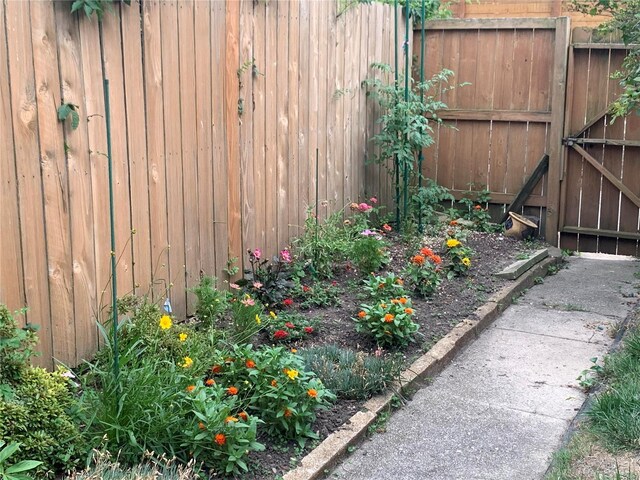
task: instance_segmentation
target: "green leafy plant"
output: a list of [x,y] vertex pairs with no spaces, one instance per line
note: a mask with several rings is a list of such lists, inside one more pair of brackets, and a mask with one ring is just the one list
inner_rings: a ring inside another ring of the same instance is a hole
[[589,360],[593,363],[588,369],[583,370],[577,378],[579,384],[583,389],[588,391],[592,388],[597,384],[598,378],[604,371],[603,367],[597,363],[598,359],[597,357],[594,357]]
[[387,245],[380,233],[374,230],[365,229],[353,240],[351,248],[351,257],[358,269],[362,272],[371,273],[379,270],[385,264],[390,260],[386,251]]
[[12,465],[8,465],[9,458],[19,450],[21,444],[17,442],[13,442],[7,445],[4,441],[0,440],[0,480],[29,480],[33,477],[24,472],[31,471],[43,463],[39,461],[27,460],[23,460]]
[[279,256],[273,258],[271,262],[264,258],[260,249],[248,250],[250,269],[245,271],[245,278],[236,282],[243,290],[256,298],[263,304],[268,307],[272,307],[280,305],[283,300],[288,297],[295,286],[295,282],[292,279],[292,270],[293,258],[289,249],[284,249],[280,251]]
[[336,281],[318,281],[311,285],[303,284],[299,284],[297,296],[299,303],[299,307],[302,309],[307,309],[315,307],[325,307],[338,305],[341,291]]
[[446,202],[454,202],[455,198],[446,187],[441,186],[431,179],[425,179],[425,185],[421,187],[415,187],[410,198],[411,200],[411,219],[414,223],[420,221],[426,224],[437,225],[440,214],[445,210],[444,206]]
[[410,342],[414,341],[413,336],[419,329],[419,325],[411,319],[415,312],[411,305],[411,300],[407,297],[400,297],[381,302],[371,305],[365,304],[361,305],[361,309],[355,319],[357,331],[366,333],[374,337],[379,346],[405,346]]
[[[474,198],[464,197],[459,200],[459,203],[465,206],[464,218],[469,221],[473,222],[475,230],[483,232],[493,232],[502,227],[491,222],[491,216],[488,209],[488,205],[491,199],[489,190],[485,188],[484,189],[475,193]],[[474,186],[471,184],[470,188]]]
[[435,293],[441,282],[441,266],[442,260],[440,256],[435,254],[430,248],[424,247],[415,255],[411,257],[407,265],[403,271],[403,275],[415,292],[424,297],[430,296]]
[[288,342],[305,338],[315,333],[318,322],[313,319],[309,319],[307,316],[294,312],[282,312],[272,316],[268,327],[269,337],[272,341],[279,342]]
[[472,255],[472,250],[468,247],[464,246],[460,240],[454,238],[450,238],[445,241],[446,253],[446,257],[448,258],[447,273],[447,277],[451,279],[457,276],[464,275],[469,269],[472,263],[470,258]]
[[196,295],[197,299],[195,309],[195,314],[198,319],[205,327],[209,327],[222,317],[229,307],[228,298],[228,294],[216,288],[217,279],[215,277],[203,276],[200,280],[199,284],[189,290]]
[[316,410],[327,406],[335,397],[311,371],[306,371],[303,358],[282,347],[266,347],[256,350],[251,345],[234,346],[230,351],[220,351],[211,370],[211,379],[224,387],[230,395],[236,396],[244,402],[248,413],[253,413],[263,421],[266,430],[269,434],[293,438],[300,444],[304,444],[307,438],[317,438],[317,434],[310,429],[316,417]]
[[[36,328],[28,324],[25,328],[18,328],[17,322],[14,315],[9,311],[5,305],[0,304],[0,387],[4,385],[8,389],[11,385],[20,381],[23,373],[28,367],[29,360],[35,353],[34,349],[37,342]],[[1,389],[0,393],[7,390]]]
[[90,18],[94,13],[97,17],[101,21],[105,13],[112,10],[114,1],[119,1],[127,5],[131,5],[131,0],[74,0],[71,7],[71,13],[78,11],[84,12],[86,16]]
[[402,359],[396,356],[384,355],[379,351],[374,356],[333,345],[324,345],[303,350],[301,354],[305,361],[306,368],[314,372],[327,388],[336,394],[338,398],[351,399],[365,399],[382,392],[389,388],[394,381],[398,379],[403,366]]
[[230,330],[229,341],[232,343],[247,343],[251,341],[257,333],[267,326],[270,321],[270,317],[264,315],[262,304],[253,298],[250,294],[247,293],[238,297],[232,299],[231,304],[232,320]]
[[64,103],[58,107],[57,112],[58,120],[64,122],[69,117],[71,117],[71,126],[72,130],[76,130],[79,125],[79,116],[78,112],[79,106],[69,103]]
[[369,298],[375,301],[381,301],[385,299],[401,297],[406,296],[406,292],[403,279],[392,272],[389,272],[383,275],[378,275],[372,274],[365,279],[363,283],[363,290],[367,298]]

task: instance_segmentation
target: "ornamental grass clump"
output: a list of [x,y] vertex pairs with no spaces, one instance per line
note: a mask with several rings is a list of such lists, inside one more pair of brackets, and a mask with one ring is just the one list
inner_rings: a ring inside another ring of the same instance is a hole
[[470,268],[472,264],[471,258],[472,254],[472,250],[468,247],[464,246],[461,241],[455,238],[450,238],[445,241],[446,252],[446,256],[448,260],[447,269],[447,278],[451,279],[457,276],[464,275]]
[[419,325],[412,320],[415,311],[411,306],[411,300],[407,297],[400,297],[388,300],[384,300],[371,305],[363,304],[355,319],[357,331],[366,333],[374,337],[379,346],[389,346],[393,347],[404,346],[413,341],[413,335],[419,330]]
[[440,256],[435,254],[430,248],[424,247],[417,253],[410,258],[408,264],[403,271],[403,275],[413,290],[422,297],[427,297],[432,295],[437,289],[441,282],[441,268],[442,260]]
[[301,354],[305,360],[306,367],[317,374],[319,378],[338,398],[362,400],[382,392],[391,386],[392,382],[398,379],[403,365],[402,359],[396,355],[386,355],[382,354],[370,355],[333,345],[324,345],[303,350]]

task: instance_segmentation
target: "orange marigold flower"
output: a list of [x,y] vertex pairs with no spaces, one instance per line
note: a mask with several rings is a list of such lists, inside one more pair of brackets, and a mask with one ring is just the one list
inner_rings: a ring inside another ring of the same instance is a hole
[[384,317],[384,321],[387,323],[389,323],[393,321],[394,319],[394,315],[387,313]]
[[425,256],[429,257],[433,255],[435,253],[429,248],[425,247],[420,249],[420,253]]
[[286,408],[285,408],[284,412],[284,416],[287,418],[291,417],[292,415],[292,413],[290,409]]
[[401,297],[400,299],[399,297],[399,302],[404,305],[405,304],[406,304],[408,300],[407,299],[406,297]]
[[221,446],[225,445],[226,441],[226,437],[224,434],[220,433],[216,434],[214,439],[215,443]]
[[198,424],[198,428],[201,430],[205,430],[206,427],[205,426],[203,422],[199,422]]
[[211,369],[211,371],[215,374],[221,373],[222,369],[223,368],[219,365],[214,365]]
[[273,387],[277,387],[277,382],[274,378],[271,382],[271,386]]
[[205,382],[205,385],[210,387],[214,385],[215,384],[215,380],[211,379],[207,379]]
[[248,415],[245,411],[241,411],[243,412],[238,413],[238,417],[242,419],[243,421],[247,421],[248,419]]
[[255,362],[253,360],[249,359],[247,359],[245,363],[246,367],[249,368],[255,368],[256,366]]
[[366,312],[362,311],[361,310],[358,314],[359,319],[360,318],[362,318],[366,317]]
[[229,423],[236,422],[239,420],[235,417],[231,416],[227,416],[225,419],[225,423]]
[[194,386],[196,385],[190,385],[186,387],[186,391],[189,392],[190,392],[194,391],[196,387]]
[[231,386],[227,388],[227,390],[228,394],[233,395],[237,395],[238,391],[238,390],[235,386]]
[[423,265],[425,260],[424,256],[422,255],[414,255],[416,256],[412,257],[411,262],[417,265]]
[[317,398],[317,390],[311,388],[307,390],[307,392],[308,396],[312,398]]
[[414,313],[414,310],[411,308],[405,308],[405,313],[410,315]]

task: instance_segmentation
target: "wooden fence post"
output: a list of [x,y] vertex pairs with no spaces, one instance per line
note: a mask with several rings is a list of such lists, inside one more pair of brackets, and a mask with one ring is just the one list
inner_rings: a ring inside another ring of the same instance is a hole
[[557,19],[556,27],[551,107],[552,113],[550,128],[549,169],[548,175],[547,212],[545,235],[546,241],[554,245],[558,245],[558,220],[560,205],[560,185],[564,150],[562,144],[562,137],[564,125],[568,52],[570,37],[570,21],[568,17],[561,17]]

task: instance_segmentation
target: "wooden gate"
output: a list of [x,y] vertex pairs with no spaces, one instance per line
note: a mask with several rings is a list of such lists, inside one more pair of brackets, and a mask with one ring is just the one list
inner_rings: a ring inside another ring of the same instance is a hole
[[567,112],[564,133],[564,150],[561,180],[561,204],[559,224],[559,246],[573,250],[631,255],[640,255],[640,117],[634,114],[611,123],[608,107],[619,91],[618,81],[610,77],[619,68],[626,54],[623,44],[594,40],[591,32],[581,29],[574,29],[569,55],[567,99]]

